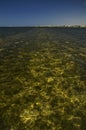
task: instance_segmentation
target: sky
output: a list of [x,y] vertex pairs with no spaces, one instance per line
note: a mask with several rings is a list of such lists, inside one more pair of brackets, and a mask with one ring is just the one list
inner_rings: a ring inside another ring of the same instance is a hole
[[86,24],[86,0],[0,0],[0,26],[31,26],[48,25],[81,25]]

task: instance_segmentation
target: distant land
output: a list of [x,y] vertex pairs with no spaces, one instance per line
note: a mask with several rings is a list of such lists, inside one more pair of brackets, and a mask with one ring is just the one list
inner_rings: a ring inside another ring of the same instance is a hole
[[25,25],[21,26],[17,25],[19,26],[16,25],[16,26],[11,25],[7,26],[0,26],[1,27],[71,27],[75,28],[78,27],[82,28],[86,28],[86,25],[72,25],[68,24],[70,25],[32,25],[34,26],[27,25],[23,26]]

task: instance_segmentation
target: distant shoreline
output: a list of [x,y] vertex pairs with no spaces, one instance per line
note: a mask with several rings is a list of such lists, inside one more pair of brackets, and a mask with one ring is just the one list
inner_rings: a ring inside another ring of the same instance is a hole
[[64,25],[60,26],[50,25],[40,25],[36,26],[0,26],[0,28],[13,28],[17,27],[15,28],[19,27],[20,29],[20,27],[27,28],[32,28],[36,27],[43,28],[47,27],[50,28],[56,27],[57,28],[86,28],[86,25]]

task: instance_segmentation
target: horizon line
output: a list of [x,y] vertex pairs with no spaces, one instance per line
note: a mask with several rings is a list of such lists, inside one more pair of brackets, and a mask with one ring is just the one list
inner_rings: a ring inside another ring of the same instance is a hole
[[72,24],[74,25],[70,24],[65,24],[67,25],[10,25],[0,26],[1,27],[86,27],[86,24],[74,24],[76,25]]

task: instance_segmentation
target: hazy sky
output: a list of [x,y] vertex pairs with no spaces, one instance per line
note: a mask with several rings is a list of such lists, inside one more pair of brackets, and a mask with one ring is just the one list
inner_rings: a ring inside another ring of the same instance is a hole
[[86,0],[0,0],[0,26],[25,26],[42,25],[56,25],[73,24],[86,24]]

